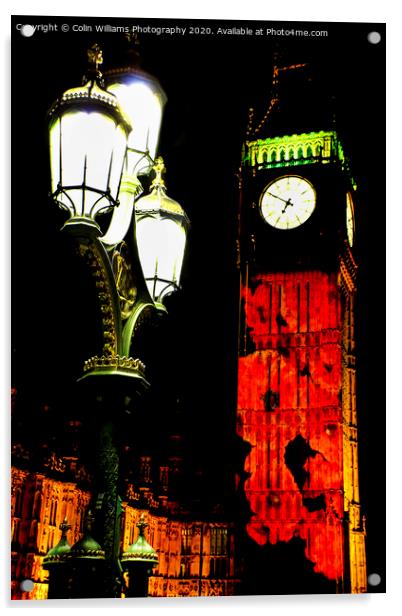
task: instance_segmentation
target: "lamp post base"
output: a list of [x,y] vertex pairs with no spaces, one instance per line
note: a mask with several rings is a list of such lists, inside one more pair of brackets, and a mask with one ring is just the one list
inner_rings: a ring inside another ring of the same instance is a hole
[[[139,360],[117,356],[92,357],[85,364],[83,374],[79,380],[80,387],[84,388],[87,401],[88,425],[95,428],[95,439],[94,443],[96,450],[95,483],[93,493],[93,510],[95,515],[94,534],[105,552],[104,566],[98,577],[96,596],[106,598],[118,598],[122,596],[124,584],[123,571],[120,562],[120,540],[122,507],[119,492],[120,466],[118,442],[119,438],[118,431],[120,420],[126,407],[127,400],[139,395],[150,386],[144,376],[144,366]],[[75,575],[81,575],[77,568]]]

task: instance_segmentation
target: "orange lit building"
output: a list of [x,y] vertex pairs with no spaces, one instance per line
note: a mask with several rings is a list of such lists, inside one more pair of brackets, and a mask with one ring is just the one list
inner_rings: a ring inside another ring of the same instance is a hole
[[[167,503],[166,498],[158,498],[150,491],[135,491],[131,484],[128,489],[127,499],[123,504],[122,527],[122,553],[135,541],[138,533],[136,525],[142,512],[146,513],[148,527],[147,538],[157,552],[159,563],[149,581],[149,596],[198,596],[233,595],[235,586],[234,565],[234,527],[216,516],[207,520],[186,515],[177,504]],[[12,467],[12,599],[46,599],[48,594],[48,572],[42,567],[43,559],[49,550],[59,542],[61,535],[59,527],[66,516],[72,527],[68,535],[69,544],[74,544],[82,535],[84,518],[90,501],[90,493],[77,487],[76,483],[48,477],[45,473],[32,473]],[[34,589],[29,592],[22,591],[20,585],[23,580],[33,580]],[[59,474],[63,473],[64,460],[58,460]],[[142,504],[142,508],[134,506],[135,501]]]

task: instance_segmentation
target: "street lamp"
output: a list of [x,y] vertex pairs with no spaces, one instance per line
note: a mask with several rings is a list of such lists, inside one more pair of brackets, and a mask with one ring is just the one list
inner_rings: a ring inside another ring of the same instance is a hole
[[[110,70],[106,74],[107,89],[114,94],[133,128],[128,137],[126,162],[121,191],[123,199],[126,194],[126,184],[139,186],[141,176],[147,175],[154,168],[156,176],[152,182],[150,194],[137,199],[135,206],[135,220],[136,243],[142,268],[149,292],[153,300],[162,308],[162,299],[178,288],[189,222],[183,208],[175,201],[167,196],[165,183],[162,177],[165,167],[161,157],[155,158],[158,142],[163,110],[167,99],[166,95],[158,81],[140,69],[136,52],[133,46],[130,50],[131,58],[127,66]],[[110,233],[102,240],[107,243],[111,242]]]
[[107,90],[115,95],[133,127],[133,131],[129,134],[127,146],[127,159],[126,168],[128,173],[139,176],[148,174],[151,170],[156,154],[163,111],[167,98],[159,82],[141,69],[138,64],[138,58],[133,48],[130,49],[131,57],[127,65],[119,68],[109,70],[106,75]]
[[[86,360],[79,381],[87,384],[96,408],[99,443],[98,448],[97,495],[93,500],[95,521],[94,528],[98,530],[99,548],[104,556],[103,578],[99,583],[98,596],[121,597],[123,574],[120,556],[120,528],[121,500],[118,493],[119,453],[116,441],[120,414],[128,400],[149,386],[142,361],[131,356],[136,331],[141,327],[142,316],[152,317],[164,311],[163,299],[179,287],[189,221],[182,207],[167,195],[162,175],[165,170],[163,159],[155,157],[163,108],[166,97],[157,81],[134,66],[109,72],[107,89],[98,65],[102,64],[102,52],[97,44],[88,51],[89,68],[83,86],[67,90],[51,108],[49,114],[49,130],[52,196],[54,201],[70,215],[62,229],[74,240],[78,254],[92,275],[102,327],[102,352]],[[57,555],[57,564],[69,563],[65,570],[86,576],[75,549]],[[141,178],[153,170],[155,174],[149,194],[139,198],[143,191]],[[112,212],[107,231],[103,234],[97,218],[107,211]],[[54,555],[50,554],[46,560],[50,573],[57,571],[58,580],[56,586],[60,588],[60,567],[52,567]],[[131,226],[133,241],[125,240]],[[82,584],[70,584],[71,588],[83,588]]]
[[158,156],[155,166],[156,177],[153,181],[150,194],[139,198],[135,206],[136,228],[136,236],[139,255],[148,289],[153,300],[160,304],[164,298],[178,288],[185,248],[186,236],[189,224],[188,218],[180,204],[167,196],[162,174],[165,169],[162,158]]
[[102,60],[101,50],[97,45],[88,51],[89,68],[87,80],[83,86],[67,90],[55,103],[49,111],[49,132],[52,194],[58,205],[70,213],[70,223],[84,222],[93,225],[98,214],[109,210],[116,205],[126,151],[127,139],[132,127],[121,111],[116,97],[104,88],[101,74],[98,67]]

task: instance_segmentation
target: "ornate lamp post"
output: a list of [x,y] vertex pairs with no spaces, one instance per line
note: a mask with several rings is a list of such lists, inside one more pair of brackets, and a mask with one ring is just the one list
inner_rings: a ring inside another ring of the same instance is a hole
[[[102,352],[85,360],[81,380],[93,394],[99,437],[99,457],[95,514],[95,527],[102,530],[97,537],[104,553],[104,579],[100,581],[98,596],[120,596],[123,580],[120,559],[120,499],[118,493],[119,455],[115,435],[124,399],[149,386],[145,376],[145,367],[139,359],[131,357],[134,335],[144,315],[152,316],[165,310],[162,300],[178,287],[189,221],[180,205],[168,197],[162,176],[164,165],[160,156],[154,161],[165,96],[157,81],[133,66],[110,72],[107,90],[99,68],[103,58],[100,48],[96,45],[88,51],[89,68],[83,86],[67,90],[49,111],[49,123],[52,195],[55,202],[70,214],[62,230],[73,238],[78,252],[93,278],[102,325]],[[150,194],[139,197],[143,191],[140,177],[154,169],[155,173]],[[107,211],[112,211],[109,227],[103,235],[97,217]],[[124,240],[131,226],[133,235],[132,251]],[[73,548],[67,557],[70,564],[74,554]]]

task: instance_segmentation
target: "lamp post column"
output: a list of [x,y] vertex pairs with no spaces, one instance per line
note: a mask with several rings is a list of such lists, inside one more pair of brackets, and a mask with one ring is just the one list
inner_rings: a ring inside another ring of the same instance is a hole
[[106,563],[105,569],[104,592],[106,597],[121,597],[122,581],[119,563],[120,533],[121,516],[122,510],[120,497],[118,493],[119,473],[119,459],[118,450],[116,445],[115,428],[114,424],[110,417],[103,416],[99,433],[99,475],[101,479],[100,490],[98,498],[101,502],[101,519],[102,529],[101,534]]

